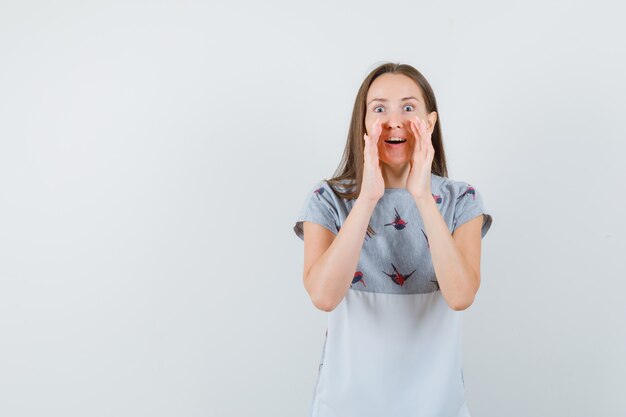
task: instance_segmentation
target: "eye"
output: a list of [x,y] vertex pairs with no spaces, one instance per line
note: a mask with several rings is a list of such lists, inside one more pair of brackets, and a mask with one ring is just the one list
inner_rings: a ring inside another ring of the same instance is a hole
[[376,113],[381,113],[376,110],[378,109],[383,109],[383,106],[378,106],[374,107],[373,111]]
[[408,110],[406,111],[410,111],[414,110],[414,107],[411,105],[405,105],[404,108],[406,109],[407,107],[411,109]]

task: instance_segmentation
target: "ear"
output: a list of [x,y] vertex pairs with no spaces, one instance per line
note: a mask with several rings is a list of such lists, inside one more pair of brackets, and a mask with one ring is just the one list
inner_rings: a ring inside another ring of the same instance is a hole
[[433,131],[435,124],[437,120],[437,113],[434,111],[427,116],[428,117],[429,125],[428,130],[431,135]]

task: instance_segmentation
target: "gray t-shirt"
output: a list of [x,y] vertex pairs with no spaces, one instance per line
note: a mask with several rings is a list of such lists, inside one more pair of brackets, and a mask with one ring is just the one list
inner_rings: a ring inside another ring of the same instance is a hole
[[[328,314],[328,323],[311,410],[311,417],[358,416],[362,417],[388,415],[469,417],[465,402],[461,358],[461,329],[463,312],[450,309],[441,294],[432,263],[427,236],[419,211],[410,193],[405,188],[387,189],[375,208],[369,223],[374,232],[365,235],[358,263],[347,294],[337,307]],[[492,216],[486,212],[481,194],[470,184],[431,174],[431,191],[438,208],[451,232],[464,223],[480,215],[484,217],[480,236],[485,236],[492,223]],[[325,181],[319,181],[308,193],[295,222],[294,231],[299,238],[304,240],[302,222],[309,221],[322,225],[336,236],[356,201],[339,197]]]

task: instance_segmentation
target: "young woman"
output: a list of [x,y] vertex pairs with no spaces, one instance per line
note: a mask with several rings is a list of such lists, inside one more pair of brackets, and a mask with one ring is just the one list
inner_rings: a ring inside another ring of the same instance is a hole
[[315,306],[328,313],[328,324],[311,409],[311,417],[337,417],[428,416],[469,417],[465,400],[461,358],[462,311],[472,305],[480,283],[481,239],[491,227],[492,217],[485,210],[481,194],[468,183],[448,178],[441,131],[441,124],[433,91],[424,76],[410,65],[387,63],[373,70],[363,82],[356,97],[345,152],[335,177],[319,182],[309,191],[293,230],[304,242],[304,286]]

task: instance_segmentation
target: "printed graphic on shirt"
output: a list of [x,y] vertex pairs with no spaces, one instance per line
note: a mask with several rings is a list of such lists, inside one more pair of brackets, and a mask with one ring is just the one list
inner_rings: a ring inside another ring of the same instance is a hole
[[475,190],[472,186],[468,184],[468,187],[465,192],[462,193],[459,197],[459,199],[464,197],[467,195],[471,195],[473,200],[475,200]]
[[427,235],[426,234],[424,230],[422,229],[420,229],[426,241],[428,249],[429,248],[430,248]]
[[366,286],[365,283],[363,276],[363,273],[360,271],[356,271],[352,280],[351,286],[356,283],[359,282],[363,284],[363,286]]
[[393,225],[396,230],[401,230],[405,228],[407,224],[407,222],[402,219],[396,208],[394,208],[395,214],[395,218],[393,222],[391,223],[384,224],[384,226],[386,226]]
[[[434,271],[430,249],[429,237],[414,199],[406,189],[386,189],[384,195],[378,201],[370,218],[349,290],[399,294],[431,293],[441,290]],[[484,214],[484,221],[482,231],[482,237],[491,226],[491,217],[485,210],[482,199],[474,186],[462,181],[456,181],[433,174],[431,181],[431,193],[439,211],[451,232],[463,223],[480,214]],[[319,181],[308,195],[298,217],[293,231],[303,240],[302,221],[309,221],[321,224],[336,235],[347,218],[356,200],[339,197],[326,181]]]
[[392,262],[393,271],[394,269],[395,273],[391,274],[384,271],[383,272],[390,277],[393,282],[398,285],[403,286],[406,280],[410,278],[412,274],[416,271],[414,270],[410,273],[406,275],[400,273],[393,263]]
[[322,187],[315,189],[313,192],[317,197],[320,201],[320,194],[321,196],[324,192],[325,191],[323,187]]

